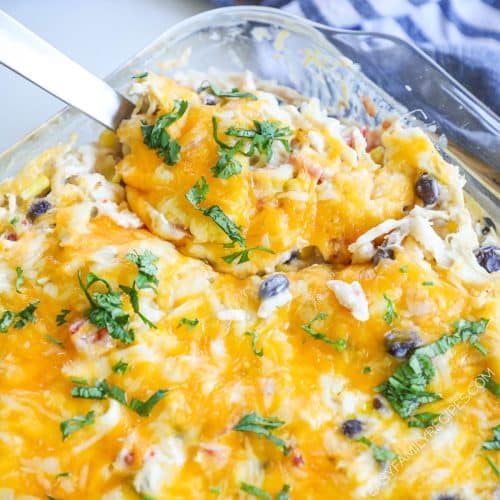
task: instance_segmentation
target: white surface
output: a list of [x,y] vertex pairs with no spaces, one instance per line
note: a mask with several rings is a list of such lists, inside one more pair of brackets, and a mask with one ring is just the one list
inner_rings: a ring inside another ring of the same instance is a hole
[[[0,8],[15,18],[90,71],[101,77],[106,76],[176,22],[207,9],[213,5],[207,0],[0,0]],[[2,101],[0,116],[0,152],[41,124],[64,106],[61,102],[0,65],[0,94]]]

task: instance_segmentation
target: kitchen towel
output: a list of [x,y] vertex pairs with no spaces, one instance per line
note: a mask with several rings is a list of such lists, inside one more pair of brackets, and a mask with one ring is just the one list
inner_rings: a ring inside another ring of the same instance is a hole
[[500,115],[500,0],[265,0],[257,1],[235,0],[213,0],[218,6],[241,5],[248,5],[252,4],[284,8],[288,12],[304,16],[311,20],[341,28],[370,31],[377,31],[398,36],[417,44],[474,94],[495,112]]

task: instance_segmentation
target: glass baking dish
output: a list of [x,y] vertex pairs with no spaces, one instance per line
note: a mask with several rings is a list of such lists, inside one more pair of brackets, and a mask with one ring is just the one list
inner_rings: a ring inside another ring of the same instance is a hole
[[[498,117],[418,49],[397,38],[385,35],[333,29],[271,8],[261,7],[231,7],[208,11],[188,19],[174,26],[107,78],[111,86],[125,93],[134,74],[146,70],[167,74],[177,71],[165,65],[165,61],[179,58],[187,50],[192,51],[184,69],[204,72],[210,67],[227,72],[252,71],[259,78],[290,87],[305,95],[316,97],[335,115],[370,127],[393,115],[401,115],[425,128],[443,153],[460,166],[467,179],[467,191],[494,219],[499,220],[500,123]],[[57,143],[67,142],[72,134],[77,133],[79,143],[94,142],[102,127],[74,109],[66,108],[61,112],[0,155],[0,179],[13,175],[32,158],[44,149]]]

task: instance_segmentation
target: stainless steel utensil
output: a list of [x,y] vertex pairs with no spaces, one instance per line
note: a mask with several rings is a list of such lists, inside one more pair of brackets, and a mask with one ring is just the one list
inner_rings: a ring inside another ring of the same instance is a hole
[[80,66],[27,28],[4,12],[0,10],[0,63],[4,65],[66,103],[78,109],[108,128],[116,130],[121,121],[131,115],[134,105],[106,83]]

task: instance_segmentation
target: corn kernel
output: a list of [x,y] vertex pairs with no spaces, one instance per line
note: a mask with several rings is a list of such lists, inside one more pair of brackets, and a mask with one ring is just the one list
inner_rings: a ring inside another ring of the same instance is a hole
[[25,188],[20,192],[20,196],[23,201],[26,201],[30,199],[40,195],[45,191],[49,189],[50,185],[50,181],[48,177],[44,175],[39,175],[32,184]]
[[99,141],[102,146],[109,147],[111,148],[115,146],[117,142],[117,138],[115,133],[109,129],[105,129],[100,135]]
[[382,146],[378,146],[371,150],[370,155],[373,161],[378,164],[382,164],[383,163],[384,155],[384,149]]

